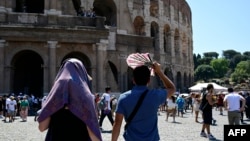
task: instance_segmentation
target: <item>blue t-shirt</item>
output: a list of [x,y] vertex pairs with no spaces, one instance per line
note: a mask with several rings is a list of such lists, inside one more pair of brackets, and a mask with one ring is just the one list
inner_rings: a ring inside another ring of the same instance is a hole
[[[129,125],[128,126],[127,130],[125,131],[123,135],[125,140],[128,141],[159,141],[160,139],[157,126],[158,124],[158,117],[157,112],[159,107],[162,103],[166,101],[167,93],[168,92],[164,89],[151,89],[153,90],[149,90],[144,99],[141,106]],[[145,86],[134,86],[132,90],[124,93],[120,95],[117,106],[116,113],[118,113],[124,115],[125,120],[127,119],[132,112],[142,93],[147,89],[149,89]]]

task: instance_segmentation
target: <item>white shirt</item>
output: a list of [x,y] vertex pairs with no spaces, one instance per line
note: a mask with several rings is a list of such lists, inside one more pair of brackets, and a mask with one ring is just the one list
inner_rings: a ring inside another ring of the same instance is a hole
[[9,102],[8,100],[8,104],[6,100],[6,104],[8,105],[8,109],[12,111],[16,110],[15,109],[16,104],[17,106],[16,100],[10,100]]
[[176,107],[176,103],[173,102],[172,99],[167,99],[167,103],[168,109],[171,109]]
[[108,110],[111,110],[110,103],[110,98],[111,100],[110,95],[111,94],[105,93],[103,93],[102,97],[104,97],[106,102],[108,102]]
[[240,109],[240,102],[242,98],[243,100],[243,97],[242,96],[238,94],[233,92],[234,93],[230,93],[225,96],[224,101],[225,102],[226,100],[227,104],[228,111],[239,111]]

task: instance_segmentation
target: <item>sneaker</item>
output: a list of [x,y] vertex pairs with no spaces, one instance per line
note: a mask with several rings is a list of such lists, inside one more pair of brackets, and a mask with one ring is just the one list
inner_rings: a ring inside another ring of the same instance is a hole
[[208,139],[211,140],[216,140],[216,139],[212,134],[208,134]]
[[213,120],[213,125],[217,124],[216,123],[216,120]]
[[202,137],[207,137],[207,134],[205,132],[201,132],[200,135]]

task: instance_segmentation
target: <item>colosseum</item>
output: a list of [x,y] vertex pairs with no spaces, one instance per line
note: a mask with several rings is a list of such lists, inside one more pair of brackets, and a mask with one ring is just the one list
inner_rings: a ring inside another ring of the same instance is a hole
[[[101,12],[92,17],[76,14],[75,2],[84,12],[95,11],[95,7],[93,6],[94,0],[0,0],[0,94],[15,93],[33,94],[39,96],[49,93],[51,87],[58,70],[63,60],[70,57],[74,57],[80,59],[86,67],[87,71],[92,77],[91,89],[93,93],[98,92],[103,92],[106,85],[111,86],[113,92],[123,92],[129,90],[133,85],[131,79],[131,70],[126,63],[126,58],[129,54],[137,52],[142,53],[148,52],[153,60],[158,61],[161,65],[164,72],[175,83],[177,90],[181,92],[193,84],[193,58],[192,17],[191,10],[188,3],[184,0],[95,0],[95,2],[107,9],[103,13]],[[157,77],[153,77],[150,87],[161,87],[162,85]]]

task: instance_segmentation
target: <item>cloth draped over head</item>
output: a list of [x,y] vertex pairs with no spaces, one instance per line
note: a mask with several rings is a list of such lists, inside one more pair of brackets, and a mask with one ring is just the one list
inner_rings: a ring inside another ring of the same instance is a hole
[[95,136],[101,140],[101,134],[99,129],[98,120],[97,116],[95,112],[94,96],[89,89],[90,83],[89,77],[85,68],[81,61],[77,59],[71,58],[64,61],[56,77],[53,85],[44,103],[40,114],[38,117],[38,122],[41,122],[66,105],[71,112],[85,123],[88,127],[95,135]]

